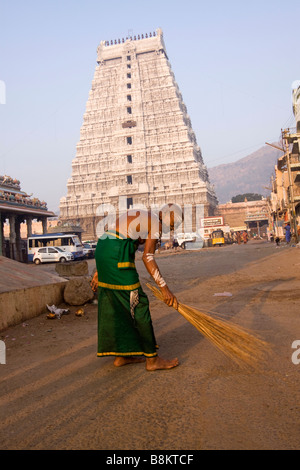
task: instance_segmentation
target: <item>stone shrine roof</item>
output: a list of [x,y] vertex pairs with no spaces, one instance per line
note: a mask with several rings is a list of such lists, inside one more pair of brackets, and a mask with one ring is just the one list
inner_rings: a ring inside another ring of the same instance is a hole
[[2,176],[0,174],[0,210],[3,211],[22,213],[33,213],[37,215],[45,215],[53,217],[55,214],[47,210],[47,203],[44,201],[40,201],[38,198],[32,197],[32,194],[29,195],[23,191],[21,191],[20,181],[11,177],[6,175]]

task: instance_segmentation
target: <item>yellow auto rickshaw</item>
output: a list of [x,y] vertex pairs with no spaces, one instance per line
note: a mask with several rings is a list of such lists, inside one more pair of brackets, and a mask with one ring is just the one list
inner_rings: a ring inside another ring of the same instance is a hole
[[223,230],[219,229],[218,230],[214,230],[211,235],[212,239],[212,245],[215,246],[217,245],[220,246],[224,245],[225,243],[224,233]]

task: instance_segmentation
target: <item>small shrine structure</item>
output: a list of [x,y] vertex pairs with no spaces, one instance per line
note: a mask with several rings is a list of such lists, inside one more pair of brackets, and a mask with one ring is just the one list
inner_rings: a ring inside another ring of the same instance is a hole
[[[32,235],[32,221],[35,219],[42,222],[43,229],[43,233],[47,233],[47,218],[51,217],[55,217],[55,214],[47,209],[47,205],[45,201],[41,201],[37,198],[33,197],[22,191],[21,192],[20,181],[9,176],[0,176],[0,256],[4,256],[22,262],[26,261],[26,241],[21,238],[20,229],[21,223],[25,222],[27,226],[27,237]],[[4,238],[4,222],[9,221],[9,238]]]

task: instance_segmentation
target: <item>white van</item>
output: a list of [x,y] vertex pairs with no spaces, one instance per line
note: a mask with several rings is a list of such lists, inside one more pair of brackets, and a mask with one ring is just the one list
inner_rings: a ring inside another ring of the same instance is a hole
[[202,248],[203,244],[203,240],[197,233],[193,232],[189,233],[179,233],[174,235],[174,240],[177,241],[179,246],[184,249],[195,249]]

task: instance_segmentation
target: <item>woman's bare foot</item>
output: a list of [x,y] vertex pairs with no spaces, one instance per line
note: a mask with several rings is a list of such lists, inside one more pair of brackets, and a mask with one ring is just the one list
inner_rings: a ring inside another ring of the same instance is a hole
[[177,358],[170,360],[166,360],[158,356],[155,357],[146,359],[146,370],[151,371],[165,369],[170,369],[175,367],[179,365],[179,362]]
[[145,359],[144,358],[130,357],[125,357],[119,356],[115,358],[114,362],[114,366],[119,367],[127,364],[136,363],[140,363],[145,361]]

